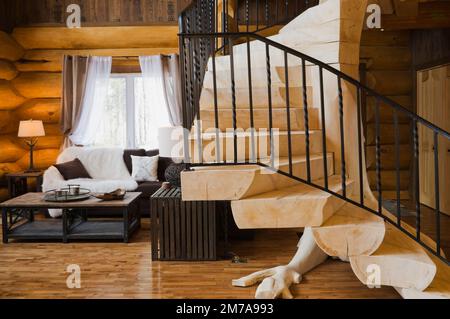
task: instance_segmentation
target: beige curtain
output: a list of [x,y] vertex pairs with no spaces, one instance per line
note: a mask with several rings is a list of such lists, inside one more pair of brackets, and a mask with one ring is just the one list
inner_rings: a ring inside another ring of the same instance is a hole
[[63,60],[62,89],[61,113],[60,122],[60,127],[61,131],[64,135],[64,139],[62,149],[66,148],[72,145],[69,137],[78,123],[80,119],[82,104],[84,97],[86,85],[89,61],[89,57],[75,56],[70,56],[66,55]]

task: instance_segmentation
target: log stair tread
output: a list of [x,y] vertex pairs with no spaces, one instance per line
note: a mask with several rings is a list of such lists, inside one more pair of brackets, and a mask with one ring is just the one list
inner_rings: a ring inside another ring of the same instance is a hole
[[381,244],[384,238],[385,232],[385,225],[383,219],[359,207],[349,203],[345,203],[342,207],[337,210],[333,215],[320,226],[312,229],[316,242],[320,248],[330,256],[340,257],[345,260],[352,256],[363,255],[369,255],[375,252]]
[[383,242],[377,250],[371,255],[362,255],[350,257],[350,262],[353,270],[356,275],[363,283],[367,283],[367,279],[368,273],[366,268],[370,265],[379,265],[381,273],[380,274],[381,284],[384,285],[402,288],[411,288],[422,291],[430,285],[436,273],[436,265],[421,246],[401,231],[389,224],[385,222],[386,232]]
[[[344,202],[330,194],[312,186],[302,183],[301,184],[256,195],[232,202],[232,209],[234,218],[239,228],[245,229],[252,228],[295,228],[302,227],[319,226],[333,214]],[[329,177],[329,188],[338,194],[342,191],[341,178],[337,175]],[[347,191],[351,192],[353,181],[347,181]],[[323,181],[318,180],[316,184],[323,184]]]

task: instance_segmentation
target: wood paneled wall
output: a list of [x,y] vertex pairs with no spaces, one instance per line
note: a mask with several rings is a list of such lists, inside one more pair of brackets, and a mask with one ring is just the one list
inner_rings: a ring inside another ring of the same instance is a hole
[[413,63],[415,69],[420,68],[424,68],[450,62],[450,28],[448,29],[417,30],[412,32],[412,41]]
[[[413,86],[411,40],[411,31],[398,31],[384,32],[376,30],[367,30],[363,32],[361,48],[361,62],[365,68],[365,75],[362,82],[379,93],[392,99],[408,109],[412,109]],[[386,105],[381,104],[380,110],[382,182],[383,198],[395,198],[395,180],[396,176],[395,165],[395,153],[394,124],[392,108]],[[365,132],[366,138],[366,156],[369,180],[372,190],[376,190],[375,155],[375,98],[368,96],[366,100]],[[411,159],[412,155],[410,141],[410,126],[409,119],[405,116],[399,116],[400,147],[401,191],[404,198],[408,196]]]
[[82,22],[84,26],[102,26],[113,25],[117,26],[132,25],[176,25],[179,12],[189,4],[192,0],[0,0],[0,27],[10,32],[13,26],[63,26],[68,15],[66,11],[67,6],[71,4],[79,4],[81,8]]

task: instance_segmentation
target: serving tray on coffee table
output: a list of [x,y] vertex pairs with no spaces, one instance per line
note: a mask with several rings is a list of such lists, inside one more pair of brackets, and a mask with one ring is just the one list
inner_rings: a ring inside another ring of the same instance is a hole
[[[80,188],[78,194],[71,194],[70,192],[70,188],[62,188],[64,189],[56,190],[51,190],[45,193],[44,198],[43,196],[44,201],[51,202],[67,202],[82,201],[90,198],[91,197],[90,190],[82,188]],[[62,191],[67,193],[63,194],[57,194]]]

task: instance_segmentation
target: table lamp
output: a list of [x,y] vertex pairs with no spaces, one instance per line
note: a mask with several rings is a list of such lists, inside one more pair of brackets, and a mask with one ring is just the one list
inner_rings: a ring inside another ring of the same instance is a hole
[[28,120],[30,121],[21,121],[19,126],[18,137],[23,138],[30,149],[30,158],[29,169],[25,171],[26,173],[39,172],[34,168],[33,159],[33,151],[39,137],[45,136],[44,126],[42,121]]

